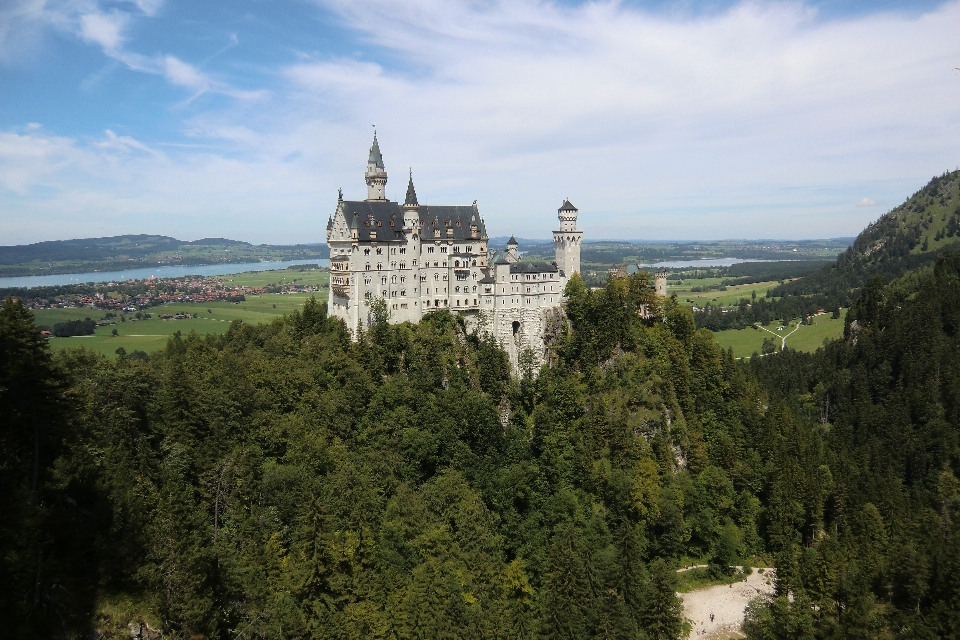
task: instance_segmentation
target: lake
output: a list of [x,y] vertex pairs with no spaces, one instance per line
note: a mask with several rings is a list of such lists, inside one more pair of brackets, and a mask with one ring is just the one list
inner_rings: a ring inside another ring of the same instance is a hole
[[650,263],[639,264],[642,267],[658,267],[671,268],[702,267],[706,268],[713,267],[727,267],[743,263],[750,262],[754,263],[761,262],[784,262],[788,261],[793,262],[797,260],[753,260],[734,258],[721,258],[719,259],[696,259],[665,261],[650,264]]
[[322,267],[329,267],[329,259],[312,258],[286,261],[266,261],[245,263],[183,266],[160,266],[117,271],[112,271],[16,277],[0,277],[0,288],[52,286],[86,283],[121,282],[128,280],[143,280],[151,277],[162,278],[172,278],[190,275],[212,276],[233,274],[254,271],[282,270],[292,266],[307,264],[317,264]]

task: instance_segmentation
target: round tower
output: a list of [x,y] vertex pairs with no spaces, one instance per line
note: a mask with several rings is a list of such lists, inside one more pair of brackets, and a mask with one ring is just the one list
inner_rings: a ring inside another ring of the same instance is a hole
[[366,183],[368,187],[368,195],[367,200],[386,200],[385,193],[385,185],[387,182],[387,173],[383,161],[377,138],[376,131],[374,131],[374,136],[372,145],[370,149],[365,177]]
[[560,223],[560,229],[553,232],[555,247],[555,262],[567,278],[580,271],[580,247],[582,242],[583,232],[577,229],[578,210],[567,198],[558,210],[558,216]]

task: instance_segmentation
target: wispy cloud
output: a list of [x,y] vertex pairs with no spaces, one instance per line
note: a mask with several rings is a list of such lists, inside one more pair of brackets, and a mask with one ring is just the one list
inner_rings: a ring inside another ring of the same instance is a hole
[[[320,52],[258,67],[273,82],[260,91],[240,90],[172,46],[160,54],[142,55],[131,25],[164,12],[159,3],[102,6],[91,1],[75,6],[63,28],[128,68],[162,77],[189,97],[217,92],[240,100],[199,101],[180,111],[182,136],[148,143],[114,124],[97,140],[18,130],[5,134],[0,163],[11,170],[0,182],[38,222],[81,205],[116,213],[113,222],[140,222],[162,210],[203,215],[162,215],[165,234],[183,225],[201,235],[233,235],[249,240],[302,241],[306,224],[314,241],[323,240],[321,224],[340,185],[349,197],[363,197],[362,171],[372,123],[377,123],[391,181],[387,193],[402,195],[401,172],[413,164],[422,200],[436,203],[478,200],[492,232],[546,236],[561,198],[569,195],[582,210],[582,224],[592,237],[674,238],[839,236],[853,234],[879,213],[877,203],[895,202],[960,160],[960,73],[960,43],[953,32],[960,21],[960,1],[947,2],[927,13],[880,12],[829,20],[804,3],[748,2],[705,15],[651,13],[617,1],[569,5],[533,0],[475,2],[471,0],[315,0],[359,43],[356,54]],[[303,16],[299,43],[309,38],[312,16]]]

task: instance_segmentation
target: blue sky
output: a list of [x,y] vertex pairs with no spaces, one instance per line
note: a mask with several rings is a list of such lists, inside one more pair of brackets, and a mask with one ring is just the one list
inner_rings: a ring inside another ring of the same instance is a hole
[[458,0],[309,0],[282,2],[259,0],[0,0],[0,244],[130,233],[161,233],[188,240],[212,235],[270,243],[322,242],[339,186],[348,198],[364,198],[363,167],[375,122],[389,173],[388,197],[401,198],[411,165],[422,203],[478,202],[491,234],[547,238],[565,196],[581,208],[581,226],[591,237],[643,239],[804,238],[853,235],[937,174],[960,166],[960,162],[960,2],[565,2]]

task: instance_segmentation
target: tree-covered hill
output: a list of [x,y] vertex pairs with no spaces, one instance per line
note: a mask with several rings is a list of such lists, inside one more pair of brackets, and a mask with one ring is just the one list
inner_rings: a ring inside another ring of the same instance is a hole
[[749,638],[956,638],[960,601],[960,385],[960,254],[947,253],[931,266],[885,286],[880,275],[871,278],[847,316],[846,336],[811,355],[790,351],[772,357],[750,360],[750,368],[770,391],[810,425],[820,425],[823,448],[823,509],[814,521],[788,515],[777,554],[778,596],[768,607],[756,607],[747,626]]
[[140,234],[86,239],[47,241],[26,245],[0,246],[0,276],[17,276],[83,272],[93,270],[122,270],[160,264],[177,264],[194,265],[254,261],[266,259],[291,259],[329,256],[326,245],[255,245],[245,242],[220,238],[206,238],[188,242],[165,236]]
[[507,357],[488,337],[467,333],[459,318],[439,311],[417,325],[376,322],[358,342],[317,303],[270,325],[235,324],[224,336],[178,337],[148,359],[105,359],[80,350],[51,357],[24,307],[9,299],[0,312],[0,422],[3,432],[0,484],[0,624],[12,638],[98,630],[102,637],[129,637],[128,623],[141,618],[170,637],[249,638],[678,638],[681,630],[675,568],[682,558],[711,559],[718,577],[743,558],[768,549],[771,528],[761,506],[776,491],[796,494],[796,508],[814,518],[816,470],[774,443],[816,448],[793,420],[763,408],[759,389],[706,334],[695,331],[689,312],[669,301],[659,312],[666,322],[641,319],[637,311],[654,296],[641,275],[589,292],[575,279],[568,294],[572,333],[558,348],[556,366],[535,378],[511,379]]
[[917,268],[934,263],[943,251],[960,247],[960,171],[953,171],[934,178],[925,186],[900,205],[882,216],[858,235],[852,246],[840,255],[835,264],[825,267],[819,272],[771,291],[772,296],[807,294],[839,294],[860,287],[873,275],[879,275],[889,281]]
[[960,171],[953,171],[934,178],[902,204],[882,216],[860,233],[849,248],[840,254],[835,262],[800,278],[770,289],[765,298],[758,300],[743,299],[733,309],[707,306],[696,313],[697,324],[715,331],[746,327],[756,322],[766,324],[776,319],[789,320],[816,313],[818,309],[836,310],[848,307],[856,298],[860,289],[871,276],[878,275],[889,281],[916,269],[932,264],[946,251],[960,249]]

